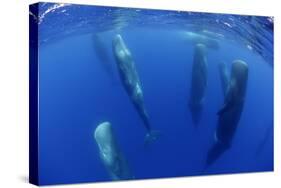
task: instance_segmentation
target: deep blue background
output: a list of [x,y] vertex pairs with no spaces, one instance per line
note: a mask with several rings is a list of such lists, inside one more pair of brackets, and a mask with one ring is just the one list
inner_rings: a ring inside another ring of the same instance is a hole
[[[133,56],[142,85],[145,105],[150,118],[153,129],[161,131],[161,135],[157,141],[148,147],[144,147],[145,130],[141,120],[135,110],[121,84],[112,52],[111,45],[112,37],[118,32],[114,31],[102,32],[102,38],[105,46],[109,61],[107,65],[103,64],[97,56],[93,43],[93,33],[69,36],[40,47],[39,52],[39,176],[40,184],[67,183],[111,180],[99,158],[97,146],[93,137],[94,130],[98,124],[104,121],[111,122],[120,147],[128,161],[131,169],[137,179],[181,176],[202,174],[203,168],[208,150],[213,143],[217,119],[216,113],[222,105],[223,99],[221,84],[219,79],[218,64],[221,60],[227,63],[229,70],[232,60],[241,59],[249,64],[249,77],[244,109],[233,142],[233,147],[219,158],[205,173],[209,174],[242,172],[265,171],[273,170],[273,67],[258,55],[239,43],[221,40],[219,50],[208,50],[208,85],[202,118],[197,128],[193,125],[188,107],[189,91],[191,80],[191,69],[193,58],[193,44],[187,41],[171,26],[171,29],[140,27],[124,29],[120,32]],[[261,152],[256,153],[261,144]],[[267,129],[271,129],[267,135]]]

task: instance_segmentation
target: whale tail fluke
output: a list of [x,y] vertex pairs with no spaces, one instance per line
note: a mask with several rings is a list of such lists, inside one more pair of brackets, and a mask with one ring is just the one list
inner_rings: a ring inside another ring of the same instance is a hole
[[150,145],[148,144],[152,143],[157,140],[160,135],[160,131],[154,130],[155,131],[151,131],[146,134],[145,139],[145,145]]

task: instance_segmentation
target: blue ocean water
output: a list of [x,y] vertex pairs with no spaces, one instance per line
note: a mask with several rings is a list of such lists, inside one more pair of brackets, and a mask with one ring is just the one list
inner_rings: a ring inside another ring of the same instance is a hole
[[[173,11],[152,10],[41,3],[37,20],[39,29],[39,184],[75,183],[82,182],[111,181],[111,179],[99,156],[99,151],[93,135],[97,125],[105,121],[110,121],[121,150],[128,162],[135,179],[172,177],[228,173],[273,171],[273,18],[267,17],[196,13]],[[213,164],[207,169],[203,171],[208,151],[213,144],[218,117],[217,112],[222,107],[224,99],[217,63],[225,62],[230,71],[232,62],[238,58],[246,62],[249,68],[248,84],[243,111],[231,147]],[[144,102],[152,127],[160,132],[159,138],[148,146],[143,146],[146,132],[142,121],[131,102],[121,82],[112,50],[112,40],[116,34],[121,34],[133,57],[143,90]],[[198,126],[194,126],[188,104],[190,92],[194,45],[194,41],[186,39],[184,32],[192,32],[218,40],[219,48],[207,49],[208,82],[201,120]]]

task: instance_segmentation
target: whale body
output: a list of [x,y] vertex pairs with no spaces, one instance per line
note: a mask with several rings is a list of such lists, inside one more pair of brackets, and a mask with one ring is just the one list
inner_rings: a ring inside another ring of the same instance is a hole
[[149,118],[144,105],[143,93],[140,81],[135,65],[134,61],[132,57],[131,53],[125,44],[124,40],[120,34],[118,34],[114,37],[112,45],[113,47],[113,52],[117,65],[121,81],[130,99],[142,120],[147,132],[145,140],[147,142],[145,143],[150,142],[156,140],[158,133],[157,131],[152,131],[151,126],[149,120]]
[[201,118],[202,109],[203,107],[204,101],[207,85],[207,64],[206,53],[206,49],[205,45],[201,44],[198,44],[195,46],[193,58],[192,73],[191,87],[190,90],[189,107],[192,117],[193,122],[196,126],[198,124]]
[[99,124],[95,130],[94,135],[95,140],[98,146],[100,158],[107,170],[112,180],[124,180],[133,179],[133,176],[129,168],[127,160],[126,160],[121,152],[116,139],[113,132],[111,125],[109,122],[104,122],[100,124]]
[[231,75],[225,97],[223,107],[217,112],[218,118],[218,123],[215,134],[215,143],[211,148],[208,153],[206,162],[206,166],[208,166],[215,162],[225,151],[231,148],[231,144],[237,128],[239,123],[239,122],[243,109],[247,87],[248,75],[248,65],[243,61],[239,60],[235,60],[232,64],[232,68]]

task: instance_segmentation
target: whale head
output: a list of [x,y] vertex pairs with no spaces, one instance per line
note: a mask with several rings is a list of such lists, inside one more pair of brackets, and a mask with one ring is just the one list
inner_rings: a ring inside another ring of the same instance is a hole
[[102,122],[96,129],[94,135],[94,137],[98,146],[100,152],[100,156],[105,164],[108,166],[112,166],[113,165],[115,156],[113,155],[116,155],[117,151],[115,151],[115,143],[112,130],[111,124],[108,122]]
[[100,157],[103,163],[107,169],[110,175],[113,180],[128,179],[132,179],[133,177],[129,168],[126,160],[120,150],[118,146],[117,141],[114,136],[114,134],[110,123],[108,122],[104,122],[100,124],[99,124],[94,133],[94,137],[98,146],[99,150]]
[[246,83],[246,82],[248,79],[248,66],[244,61],[240,60],[235,60],[234,62],[233,60],[232,67],[232,76],[235,80],[237,84],[239,84],[242,88]]
[[119,153],[117,149],[116,150],[116,145],[111,125],[109,122],[104,122],[99,125],[98,126],[95,131],[94,136],[95,139],[99,149],[100,157],[105,166],[108,170],[113,180],[115,180],[119,179],[118,176],[120,173],[121,168],[120,166]]
[[123,39],[121,35],[120,34],[116,34],[118,35],[115,35],[114,40],[114,42],[118,43],[123,42]]
[[195,48],[195,52],[199,54],[197,55],[199,55],[203,57],[206,53],[206,46],[204,45],[205,44],[200,43],[196,44]]
[[112,131],[111,124],[108,122],[104,122],[100,124],[99,124],[95,130],[94,135],[94,137],[97,142],[100,149],[101,149],[106,145],[110,144],[112,141]]

